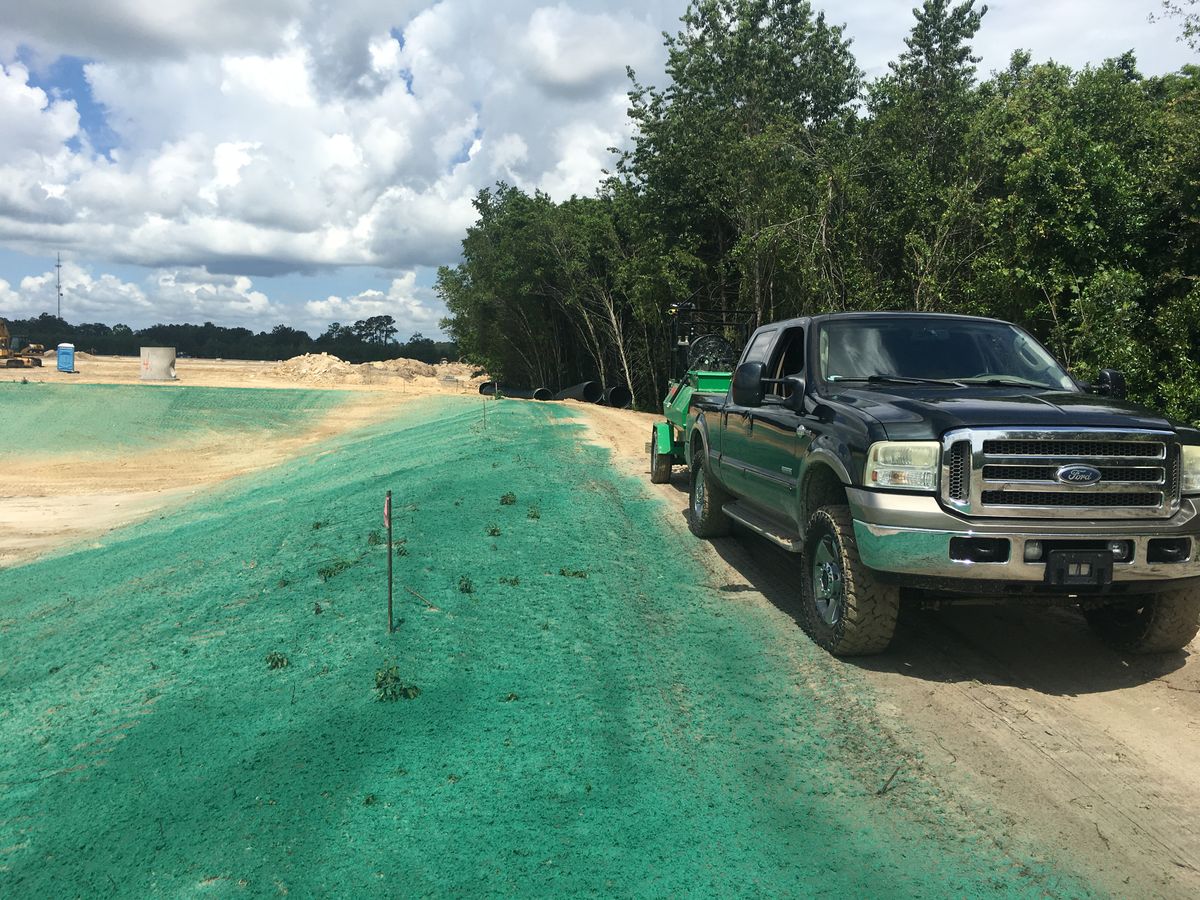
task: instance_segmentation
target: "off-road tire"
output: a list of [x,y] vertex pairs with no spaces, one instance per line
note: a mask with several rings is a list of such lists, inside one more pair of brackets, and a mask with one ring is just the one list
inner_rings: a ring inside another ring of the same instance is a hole
[[665,456],[659,453],[658,446],[657,429],[652,427],[650,447],[650,481],[655,484],[665,484],[671,481],[673,461],[670,455]]
[[[900,605],[900,588],[881,582],[876,574],[862,564],[858,553],[852,518],[848,505],[830,505],[818,509],[809,520],[801,561],[802,571],[801,585],[802,595],[800,623],[814,642],[836,656],[854,656],[880,653],[888,647],[893,637]],[[831,575],[834,569],[840,570],[840,603],[823,601],[829,592],[816,580],[815,565],[823,558]]]
[[725,536],[731,532],[731,521],[721,507],[733,498],[712,476],[702,458],[694,458],[690,469],[689,500],[687,519],[689,528],[694,535],[701,538],[709,538]]
[[1200,588],[1188,587],[1151,595],[1141,595],[1112,605],[1083,611],[1090,627],[1104,642],[1116,650],[1134,653],[1158,653],[1178,651],[1192,641],[1200,630]]

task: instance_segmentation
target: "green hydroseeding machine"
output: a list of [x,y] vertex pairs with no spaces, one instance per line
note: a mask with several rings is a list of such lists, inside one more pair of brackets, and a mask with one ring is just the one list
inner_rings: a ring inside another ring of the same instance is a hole
[[651,482],[662,484],[670,481],[673,466],[686,464],[684,440],[694,405],[700,398],[713,395],[724,396],[729,389],[733,371],[750,330],[751,316],[743,310],[715,311],[696,310],[692,304],[675,304],[670,309],[673,345],[680,358],[681,377],[671,380],[662,406],[666,421],[654,424],[649,446]]

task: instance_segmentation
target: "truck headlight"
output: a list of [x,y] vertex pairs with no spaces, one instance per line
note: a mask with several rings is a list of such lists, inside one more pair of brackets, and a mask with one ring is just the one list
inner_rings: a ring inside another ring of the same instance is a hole
[[1200,446],[1182,445],[1181,488],[1183,494],[1195,494],[1200,493]]
[[936,491],[941,448],[938,442],[911,442],[887,441],[874,443],[870,448],[864,474],[864,486],[919,491]]

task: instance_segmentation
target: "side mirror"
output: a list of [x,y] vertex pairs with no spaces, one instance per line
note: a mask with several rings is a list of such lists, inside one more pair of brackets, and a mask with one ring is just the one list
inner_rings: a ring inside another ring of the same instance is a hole
[[763,376],[765,367],[762,362],[747,362],[738,366],[734,373],[731,388],[731,397],[734,404],[738,406],[751,407],[758,407],[762,405],[764,393],[763,388]]
[[804,396],[806,385],[806,381],[803,375],[798,374],[787,376],[784,380],[786,386],[789,390],[787,392],[787,404],[788,408],[796,412],[803,412],[804,404]]
[[1100,371],[1094,386],[1098,393],[1118,399],[1124,399],[1126,395],[1126,382],[1122,373],[1118,370],[1105,368]]

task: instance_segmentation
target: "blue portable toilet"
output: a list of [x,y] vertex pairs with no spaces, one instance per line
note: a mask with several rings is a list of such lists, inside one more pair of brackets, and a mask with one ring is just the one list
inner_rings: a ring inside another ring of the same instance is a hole
[[67,343],[62,343],[57,346],[57,370],[61,372],[74,373],[74,361],[75,349],[73,344]]

